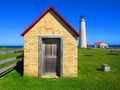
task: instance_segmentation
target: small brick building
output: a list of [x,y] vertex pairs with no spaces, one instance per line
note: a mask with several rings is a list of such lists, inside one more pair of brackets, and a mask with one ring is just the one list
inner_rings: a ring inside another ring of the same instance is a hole
[[78,44],[78,43],[77,39],[79,35],[72,26],[65,21],[65,18],[64,20],[53,7],[49,7],[46,11],[42,13],[42,15],[35,20],[24,32],[22,32],[21,36],[24,36],[24,76],[31,76],[50,77],[76,77],[77,75],[78,49],[77,50]]

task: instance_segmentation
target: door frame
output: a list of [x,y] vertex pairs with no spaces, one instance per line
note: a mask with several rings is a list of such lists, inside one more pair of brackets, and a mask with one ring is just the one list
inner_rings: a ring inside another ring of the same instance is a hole
[[62,77],[63,75],[63,36],[39,36],[38,41],[39,41],[38,46],[38,76],[43,76],[43,61],[44,59],[43,54],[43,50],[42,46],[43,42],[43,39],[59,39],[60,41],[60,73],[59,71],[60,75],[59,77]]

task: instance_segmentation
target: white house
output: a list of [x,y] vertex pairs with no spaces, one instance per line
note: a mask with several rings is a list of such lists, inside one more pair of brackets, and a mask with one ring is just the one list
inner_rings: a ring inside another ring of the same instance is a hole
[[95,42],[94,45],[95,43],[95,48],[109,48],[108,44],[104,42]]

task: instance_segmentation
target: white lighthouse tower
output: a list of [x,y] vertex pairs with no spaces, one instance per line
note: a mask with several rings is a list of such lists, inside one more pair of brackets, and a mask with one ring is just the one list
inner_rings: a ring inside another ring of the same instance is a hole
[[80,48],[87,48],[86,37],[86,33],[85,20],[83,15],[81,15],[80,18],[81,18],[80,23]]

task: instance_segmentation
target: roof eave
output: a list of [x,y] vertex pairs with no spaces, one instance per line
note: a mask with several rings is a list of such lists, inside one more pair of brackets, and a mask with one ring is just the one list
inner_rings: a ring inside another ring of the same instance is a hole
[[19,35],[24,36],[37,22],[50,10],[54,11],[55,14],[61,19],[62,19],[63,22],[74,32],[77,37],[79,37],[80,36],[78,32],[68,23],[66,21],[55,9],[51,6],[41,14],[40,17],[39,17],[26,29],[24,30],[26,31],[24,31]]

